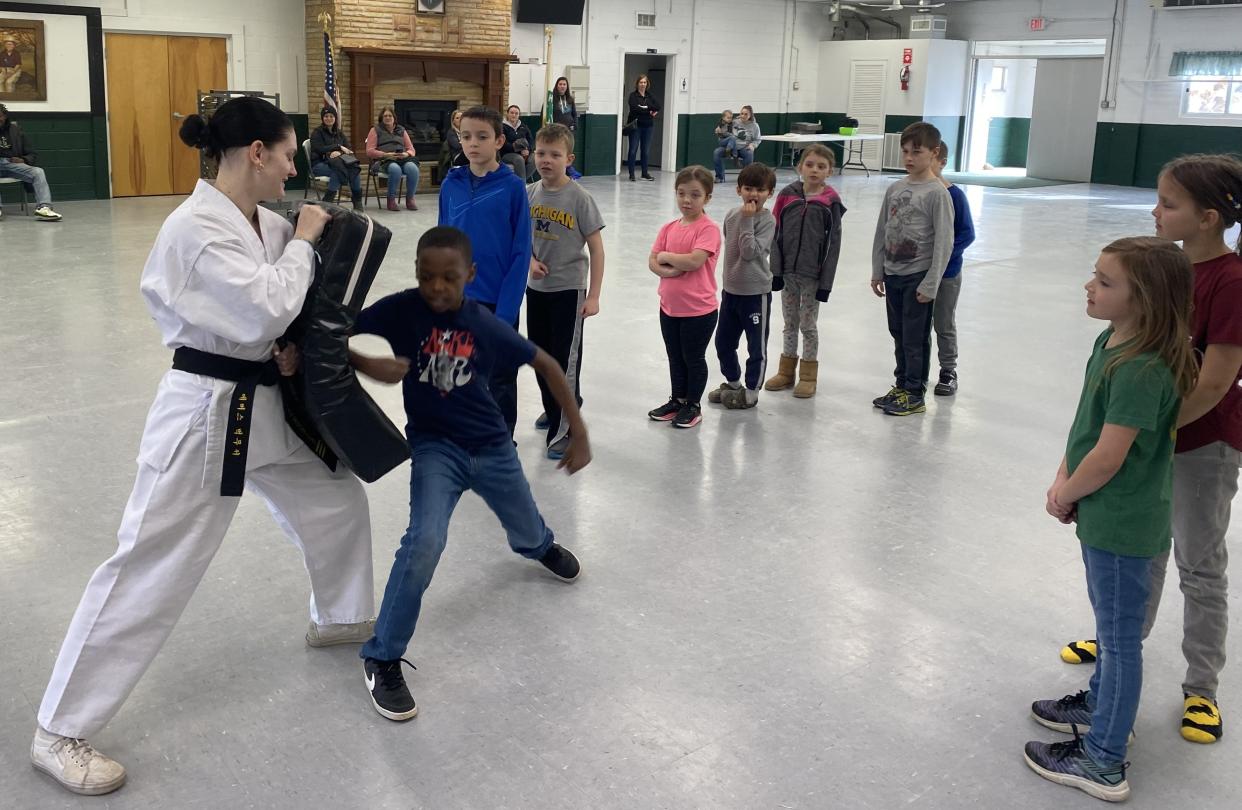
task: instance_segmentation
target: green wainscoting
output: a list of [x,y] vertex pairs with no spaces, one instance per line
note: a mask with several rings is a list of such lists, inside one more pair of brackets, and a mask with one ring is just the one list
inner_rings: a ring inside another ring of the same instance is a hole
[[[10,113],[10,119],[19,124],[28,137],[37,155],[37,163],[46,173],[53,201],[107,198],[109,194],[106,126],[103,117],[87,113],[44,113],[16,111]],[[3,199],[6,204],[12,204],[20,198],[20,192],[9,186],[4,186]],[[34,196],[28,195],[31,203]]]
[[1097,126],[1091,182],[1117,185],[1155,188],[1159,171],[1165,163],[1182,155],[1197,153],[1227,153],[1242,154],[1242,127],[1191,125],[1173,125],[1100,122]]
[[988,141],[986,161],[994,167],[1026,167],[1031,119],[1018,117],[994,117],[989,120]]
[[[694,164],[712,168],[714,150],[719,146],[714,131],[720,117],[719,113],[683,114],[678,117],[678,138],[676,156],[676,165],[678,169]],[[788,113],[757,113],[756,117],[761,133],[767,135],[788,133],[795,122],[822,122],[824,132],[835,132],[845,123],[845,113],[821,112],[792,112]],[[787,161],[789,153],[787,146],[766,140],[756,150],[756,160],[774,166],[780,150]],[[830,144],[841,160],[842,149],[840,143]]]

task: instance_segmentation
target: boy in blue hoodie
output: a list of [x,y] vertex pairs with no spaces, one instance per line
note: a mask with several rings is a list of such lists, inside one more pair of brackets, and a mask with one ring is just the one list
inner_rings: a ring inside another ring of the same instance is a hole
[[[504,144],[503,121],[498,111],[484,106],[475,106],[462,113],[459,137],[469,165],[451,169],[440,187],[438,225],[458,228],[467,234],[472,244],[476,275],[465,289],[466,296],[485,306],[516,330],[527,283],[532,247],[531,223],[525,182],[507,166],[499,163],[497,154]],[[517,422],[517,368],[504,367],[490,378],[489,387],[512,436]]]

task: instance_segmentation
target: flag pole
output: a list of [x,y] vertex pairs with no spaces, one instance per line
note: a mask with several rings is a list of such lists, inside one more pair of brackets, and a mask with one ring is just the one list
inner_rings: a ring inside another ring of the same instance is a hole
[[553,29],[551,25],[545,25],[544,31],[546,44],[545,61],[545,99],[543,119],[543,125],[551,123],[554,119],[555,112],[553,108],[553,76],[552,53]]

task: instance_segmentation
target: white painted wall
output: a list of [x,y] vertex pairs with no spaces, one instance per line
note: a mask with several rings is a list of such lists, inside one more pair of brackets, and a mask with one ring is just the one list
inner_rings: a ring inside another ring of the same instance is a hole
[[[621,76],[624,53],[641,53],[650,48],[675,57],[676,76],[669,76],[670,86],[680,88],[683,78],[687,88],[662,101],[676,105],[676,113],[710,113],[750,103],[758,113],[816,110],[819,42],[831,32],[831,24],[821,11],[822,4],[777,0],[588,0],[582,26],[554,26],[552,62],[555,76],[562,74],[567,64],[589,64],[592,70],[590,108],[593,113],[621,114],[624,101],[620,89],[631,84],[633,77]],[[523,63],[533,56],[542,59],[544,47],[542,25],[513,24],[512,51]],[[637,29],[636,13],[656,13],[656,30]]]
[[87,56],[87,31],[85,18],[79,15],[45,14],[0,11],[0,17],[15,19],[40,19],[44,21],[45,59],[47,101],[5,101],[6,106],[12,111],[65,112],[90,112],[89,66]]
[[[1031,117],[1037,64],[1035,59],[979,59],[978,64],[982,92],[979,103],[979,109],[983,115],[993,117]],[[1004,91],[991,86],[992,67],[1006,67],[1006,85]]]
[[[229,89],[258,90],[267,93],[281,93],[281,107],[287,112],[306,113],[306,102],[304,4],[301,0],[113,0],[46,0],[46,5],[100,7],[104,32],[177,34],[225,36],[229,39]],[[46,19],[55,19],[61,15],[46,15]],[[80,57],[85,62],[84,47]]]
[[[883,40],[822,41],[819,46],[817,103],[814,109],[827,112],[848,112],[850,66],[852,61],[860,59],[887,61],[890,86],[886,93],[886,115],[919,116],[964,114],[969,62],[966,43],[957,41],[920,39],[910,40]],[[896,83],[905,48],[912,49],[911,79],[908,90],[902,91]]]
[[[1101,83],[1101,100],[1108,100],[1111,107],[1099,110],[1098,120],[1133,123],[1206,124],[1221,126],[1242,126],[1242,118],[1187,119],[1180,115],[1182,83],[1168,80],[1168,67],[1174,50],[1237,50],[1242,30],[1242,7],[1171,10],[1153,9],[1149,0],[1122,0],[1114,27],[1114,0],[984,0],[977,2],[950,3],[942,10],[948,15],[950,36],[973,40],[1104,38],[1110,39],[1105,78]],[[1046,30],[1038,35],[1028,32],[1029,18],[1042,15],[1050,21]]]

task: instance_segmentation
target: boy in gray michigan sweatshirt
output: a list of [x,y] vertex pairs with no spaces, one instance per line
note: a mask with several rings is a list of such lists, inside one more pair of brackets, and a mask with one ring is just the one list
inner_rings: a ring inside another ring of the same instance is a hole
[[[715,341],[716,350],[725,382],[708,394],[708,402],[718,402],[732,409],[754,408],[765,373],[771,301],[772,279],[769,257],[776,224],[773,214],[764,207],[775,189],[776,175],[772,169],[761,163],[752,163],[739,172],[737,190],[743,204],[729,211],[724,220],[724,257],[723,290]],[[742,334],[746,335],[748,352],[744,386],[737,351]]]
[[933,303],[954,246],[953,200],[932,169],[942,137],[937,128],[925,122],[917,122],[904,129],[901,139],[903,158],[909,176],[892,184],[888,189],[878,219],[873,248],[872,289],[877,296],[886,298],[889,331],[894,341],[896,365],[894,387],[872,403],[889,415],[903,416],[926,411],[924,399],[930,368]]

